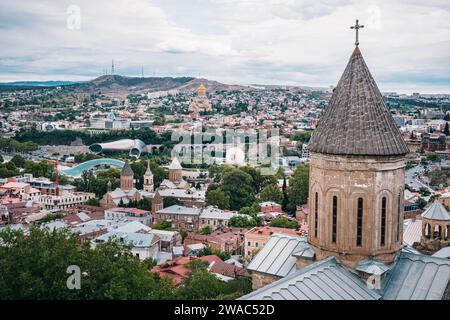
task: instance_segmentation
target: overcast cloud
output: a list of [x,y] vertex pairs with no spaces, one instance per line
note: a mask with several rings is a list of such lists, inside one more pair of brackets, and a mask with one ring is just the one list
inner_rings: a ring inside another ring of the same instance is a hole
[[[49,1],[24,0],[18,1],[0,0],[0,81],[33,80],[89,80],[109,71],[114,58],[116,74],[140,76],[142,66],[146,76],[198,76],[229,83],[249,83],[324,86],[335,85],[344,69],[353,49],[354,33],[349,27],[357,17],[365,26],[360,35],[360,48],[382,91],[450,93],[450,0],[381,0],[377,1],[325,0],[94,0]],[[67,28],[67,8],[74,4],[80,8],[80,29]]]

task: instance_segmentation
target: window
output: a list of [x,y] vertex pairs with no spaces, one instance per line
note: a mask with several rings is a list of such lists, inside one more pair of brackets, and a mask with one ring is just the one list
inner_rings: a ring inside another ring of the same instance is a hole
[[398,197],[397,220],[397,227],[396,240],[398,243],[400,236],[400,232],[401,214],[401,194],[399,194]]
[[385,246],[386,228],[386,211],[387,201],[386,197],[384,197],[382,198],[381,209],[381,231],[380,244],[381,246]]
[[249,246],[251,246],[251,242],[249,240],[248,245]]
[[318,194],[316,191],[315,196],[314,213],[314,235],[317,239],[318,227]]
[[332,243],[336,243],[337,235],[337,196],[333,196],[332,207]]
[[358,198],[357,203],[357,246],[362,246],[362,235],[363,217],[363,200],[362,198]]
[[258,247],[258,242],[255,242],[255,247]]

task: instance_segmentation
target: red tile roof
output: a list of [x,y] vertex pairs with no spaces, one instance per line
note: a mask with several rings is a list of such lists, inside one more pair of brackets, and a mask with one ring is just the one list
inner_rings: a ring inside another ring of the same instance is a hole
[[217,255],[209,255],[198,258],[196,257],[179,257],[169,261],[160,264],[152,268],[150,272],[158,273],[161,278],[167,278],[172,279],[173,284],[178,285],[184,280],[192,270],[188,267],[188,263],[198,259],[207,262],[209,265],[209,270],[211,273],[215,273],[233,278],[249,276],[247,272],[244,268],[242,268],[223,262]]
[[274,233],[282,233],[294,235],[298,235],[301,234],[297,231],[293,229],[285,228],[273,227],[265,226],[263,227],[255,227],[246,233],[249,234],[257,234],[270,236]]

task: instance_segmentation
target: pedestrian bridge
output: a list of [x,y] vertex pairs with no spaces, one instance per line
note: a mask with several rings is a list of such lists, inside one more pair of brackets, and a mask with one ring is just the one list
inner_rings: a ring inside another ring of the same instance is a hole
[[122,169],[125,163],[126,162],[124,162],[120,160],[108,158],[102,158],[100,159],[95,159],[84,162],[71,168],[67,169],[60,170],[61,173],[68,176],[74,177],[78,177],[85,171],[101,165],[107,165],[115,167],[119,169]]

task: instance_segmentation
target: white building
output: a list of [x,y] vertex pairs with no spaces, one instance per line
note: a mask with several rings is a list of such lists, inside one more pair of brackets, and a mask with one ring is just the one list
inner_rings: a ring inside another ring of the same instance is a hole
[[123,245],[127,245],[131,246],[131,251],[133,255],[137,256],[140,260],[144,260],[148,258],[157,259],[159,251],[159,244],[160,240],[158,236],[154,234],[149,233],[129,232],[124,232],[117,230],[113,230],[94,239],[92,243],[94,246],[100,243],[105,243],[110,239],[114,239]]
[[87,200],[95,198],[95,193],[79,192],[63,192],[62,194],[57,196],[55,195],[39,195],[33,198],[33,202],[38,204],[45,209],[50,210],[65,210],[69,208],[73,207],[79,204],[84,204]]
[[214,230],[223,227],[228,226],[229,221],[232,217],[240,215],[237,211],[225,211],[214,206],[210,206],[203,209],[200,214],[199,219],[199,229],[204,227],[209,226]]
[[105,219],[108,220],[134,221],[137,221],[145,225],[150,226],[152,223],[152,216],[150,211],[143,210],[135,208],[115,207],[117,208],[113,208],[105,210]]

